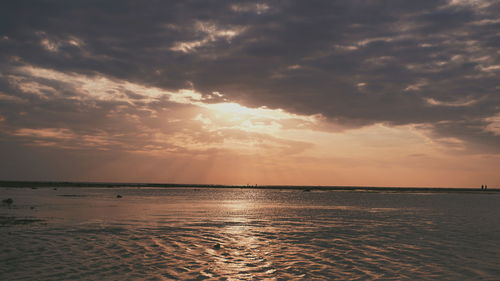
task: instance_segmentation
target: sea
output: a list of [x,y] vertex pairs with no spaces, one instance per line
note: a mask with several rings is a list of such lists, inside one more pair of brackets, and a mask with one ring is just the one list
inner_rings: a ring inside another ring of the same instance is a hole
[[123,188],[58,187],[36,188],[0,188],[0,199],[13,198],[11,205],[5,202],[0,205],[0,280],[500,280],[500,194],[448,192],[349,191],[325,190],[176,187],[172,188],[129,187]]

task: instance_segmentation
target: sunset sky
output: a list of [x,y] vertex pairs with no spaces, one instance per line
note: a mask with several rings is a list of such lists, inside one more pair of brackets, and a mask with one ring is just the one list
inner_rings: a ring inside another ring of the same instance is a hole
[[25,0],[0,2],[0,180],[42,180],[240,184],[412,186],[475,187],[486,184],[491,187],[500,186],[500,2],[495,0],[447,0],[251,1],[169,1],[149,0],[86,1]]

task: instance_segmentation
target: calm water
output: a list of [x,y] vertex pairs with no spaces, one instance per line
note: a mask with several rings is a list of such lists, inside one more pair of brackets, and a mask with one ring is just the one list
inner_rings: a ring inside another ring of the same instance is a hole
[[[500,280],[500,195],[482,194],[420,194],[320,191],[307,192],[283,190],[209,189],[137,189],[70,188],[13,189],[1,188],[1,199],[12,197],[15,201],[11,208],[0,206],[0,280],[266,280],[492,280]],[[30,221],[25,219],[39,219],[43,221]],[[120,193],[124,198],[115,198]]]

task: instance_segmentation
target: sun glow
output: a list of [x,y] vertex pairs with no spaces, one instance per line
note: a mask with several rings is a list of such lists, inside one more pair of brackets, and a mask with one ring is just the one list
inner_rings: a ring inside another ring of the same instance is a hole
[[266,107],[252,108],[241,105],[237,103],[231,102],[232,103],[198,104],[201,106],[210,110],[223,114],[238,116],[242,116],[263,118],[267,118],[277,120],[290,119],[294,119],[306,121],[314,121],[317,119],[312,116],[304,116],[290,113],[286,112],[281,109],[271,109]]
[[239,114],[247,114],[252,113],[253,109],[242,106],[240,104],[236,103],[218,103],[216,104],[206,104],[205,107],[222,113]]

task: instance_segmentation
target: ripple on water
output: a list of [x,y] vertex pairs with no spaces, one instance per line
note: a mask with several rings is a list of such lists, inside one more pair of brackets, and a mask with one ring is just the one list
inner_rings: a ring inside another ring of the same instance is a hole
[[67,224],[52,222],[46,224],[12,225],[0,228],[0,280],[65,280],[258,280],[263,279],[286,280],[319,280],[332,279],[347,280],[456,279],[493,279],[500,274],[496,261],[500,254],[496,232],[488,230],[487,225],[478,225],[475,232],[465,225],[472,223],[460,217],[457,224],[453,216],[441,217],[440,213],[422,209],[418,212],[410,208],[403,210],[391,206],[374,208],[318,207],[296,207],[265,213],[261,209],[238,211],[177,212],[170,216],[167,209],[148,217],[152,222],[135,218],[128,220],[71,223]]

